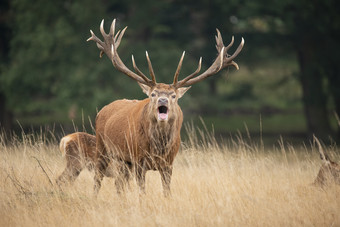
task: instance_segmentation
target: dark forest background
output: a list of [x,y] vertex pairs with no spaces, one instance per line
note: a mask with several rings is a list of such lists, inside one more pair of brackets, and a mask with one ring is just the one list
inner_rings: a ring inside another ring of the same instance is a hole
[[292,140],[304,140],[315,134],[326,141],[339,140],[340,90],[340,2],[335,0],[256,0],[252,1],[234,0],[173,0],[161,1],[113,0],[83,1],[61,0],[56,1],[34,0],[1,0],[0,6],[0,125],[7,134],[19,130],[28,131],[43,127],[67,133],[85,128],[90,132],[97,111],[110,102],[120,98],[141,99],[145,97],[136,83],[115,70],[107,58],[100,59],[97,47],[92,43],[86,42],[91,29],[98,34],[100,21],[104,18],[106,30],[116,17],[119,28],[129,26],[119,49],[122,60],[132,69],[131,54],[135,56],[136,61],[143,72],[147,72],[145,49],[149,52],[158,81],[170,83],[183,50],[187,52],[181,74],[182,78],[195,70],[199,57],[203,56],[203,68],[208,67],[216,56],[215,41],[216,27],[220,30],[226,44],[235,36],[235,47],[243,36],[245,40],[245,47],[237,58],[241,70],[230,68],[194,86],[180,101],[186,122],[198,123],[201,116],[208,128],[213,124],[215,133],[225,135],[248,132],[255,137],[259,135],[276,140],[281,135]]

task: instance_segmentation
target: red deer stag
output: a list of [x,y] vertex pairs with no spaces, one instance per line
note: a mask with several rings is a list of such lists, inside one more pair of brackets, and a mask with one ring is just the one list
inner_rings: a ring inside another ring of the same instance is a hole
[[239,54],[243,47],[244,43],[243,39],[233,55],[226,53],[233,44],[233,37],[230,44],[225,47],[220,33],[217,29],[216,44],[218,55],[216,59],[206,71],[198,75],[201,68],[202,57],[200,58],[197,70],[190,75],[179,81],[178,78],[181,68],[185,52],[181,57],[172,84],[157,83],[150,59],[146,51],[146,57],[151,77],[151,80],[141,72],[135,63],[134,57],[132,55],[132,62],[135,72],[128,69],[121,59],[117,51],[127,27],[115,34],[115,19],[112,23],[109,34],[104,31],[104,19],[100,26],[100,31],[103,37],[103,41],[96,36],[91,30],[91,36],[87,41],[95,41],[100,51],[100,58],[105,53],[112,62],[114,67],[119,71],[138,82],[143,91],[149,97],[143,100],[117,100],[103,107],[96,117],[96,139],[98,159],[95,174],[95,194],[97,194],[101,186],[101,182],[108,164],[112,159],[116,160],[119,166],[119,172],[115,182],[118,193],[123,187],[127,177],[131,171],[134,173],[141,192],[145,192],[145,177],[146,171],[151,170],[159,171],[163,187],[163,191],[166,196],[170,193],[170,184],[174,159],[180,147],[180,134],[183,118],[183,114],[177,102],[192,85],[205,79],[217,73],[221,70],[229,66],[235,66],[238,70],[238,65],[232,60]]

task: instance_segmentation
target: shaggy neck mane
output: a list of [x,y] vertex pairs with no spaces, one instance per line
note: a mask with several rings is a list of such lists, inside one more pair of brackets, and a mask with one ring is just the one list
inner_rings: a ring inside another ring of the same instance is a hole
[[164,155],[168,154],[169,150],[171,147],[174,136],[174,130],[173,124],[168,123],[164,125],[157,124],[155,125],[151,124],[149,130],[150,146],[152,153],[156,154],[157,155]]
[[169,148],[171,147],[174,137],[175,129],[174,125],[176,124],[176,118],[169,119],[167,122],[158,122],[155,118],[152,112],[151,108],[149,108],[149,105],[146,105],[143,111],[142,115],[144,119],[142,122],[145,131],[149,140],[150,147],[151,149],[151,153],[155,154],[156,155],[165,155],[169,152]]

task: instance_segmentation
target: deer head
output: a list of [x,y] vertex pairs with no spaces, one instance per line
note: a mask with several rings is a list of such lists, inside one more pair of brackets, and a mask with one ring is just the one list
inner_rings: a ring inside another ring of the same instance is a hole
[[103,37],[103,41],[101,40],[90,30],[91,36],[87,41],[91,40],[96,42],[98,48],[101,50],[100,57],[105,53],[112,62],[115,68],[126,75],[138,82],[143,91],[150,98],[149,110],[148,110],[153,118],[158,122],[167,122],[175,117],[177,109],[179,108],[177,103],[179,98],[181,98],[190,87],[190,86],[211,76],[217,73],[221,70],[229,66],[233,66],[239,69],[238,65],[233,60],[240,52],[244,45],[244,39],[242,38],[241,42],[234,54],[230,55],[227,52],[234,42],[233,36],[229,46],[224,46],[220,32],[217,29],[216,46],[218,56],[211,66],[203,73],[199,74],[201,68],[202,58],[200,58],[196,71],[179,81],[178,80],[185,52],[183,52],[176,71],[174,77],[172,84],[157,83],[150,59],[147,50],[146,53],[146,57],[148,64],[151,79],[150,79],[142,73],[136,65],[133,55],[132,56],[132,62],[135,72],[134,72],[127,68],[120,58],[117,51],[127,27],[115,34],[115,28],[116,20],[113,20],[110,30],[108,34],[104,31],[104,20],[102,20],[100,27],[100,31]]

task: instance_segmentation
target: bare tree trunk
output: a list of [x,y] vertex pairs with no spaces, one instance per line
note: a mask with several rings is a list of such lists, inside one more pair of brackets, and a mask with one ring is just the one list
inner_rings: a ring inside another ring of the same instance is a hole
[[317,51],[313,49],[313,44],[308,42],[308,40],[300,44],[298,51],[298,55],[300,67],[300,81],[302,86],[303,92],[303,101],[309,136],[313,134],[323,139],[327,139],[332,133],[329,121],[329,117],[327,109],[327,97],[324,90],[323,85],[323,77],[319,64],[318,60]]
[[11,112],[7,109],[5,96],[0,92],[0,129],[4,131],[7,137],[8,136],[11,134],[12,130],[12,126],[13,126],[12,122],[13,116]]
[[[340,118],[340,70],[338,65],[336,62],[332,62],[332,64],[329,68],[330,71],[328,72],[329,88],[331,89],[329,89],[334,101],[335,110],[335,114]],[[340,141],[340,125],[339,127],[340,122],[336,122],[338,123],[337,132],[337,140]],[[338,57],[333,59],[337,59],[338,61]]]
[[[10,26],[10,0],[0,1],[0,28],[1,32],[0,39],[0,66],[8,64],[9,60],[10,44],[11,31]],[[8,109],[5,96],[3,92],[3,88],[0,83],[0,130],[3,130],[7,136],[11,134],[12,130],[12,118],[13,118],[11,113]],[[3,68],[4,67],[0,67],[0,78],[4,77]]]

